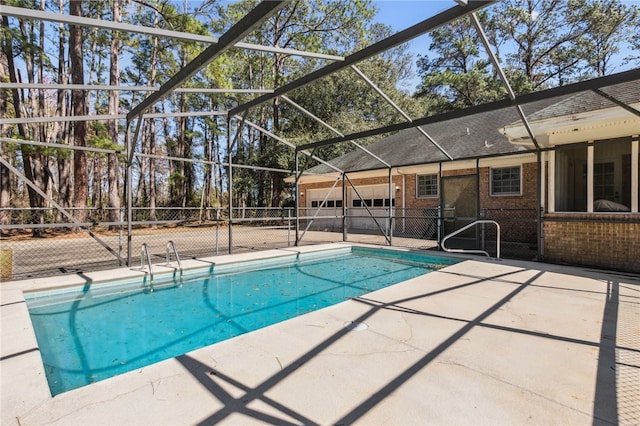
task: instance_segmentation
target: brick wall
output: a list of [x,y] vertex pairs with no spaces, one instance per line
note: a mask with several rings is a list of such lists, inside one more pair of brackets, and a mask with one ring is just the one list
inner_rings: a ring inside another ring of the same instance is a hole
[[640,215],[636,214],[556,213],[546,213],[544,223],[544,259],[550,262],[571,264],[633,272],[640,272]]
[[[505,241],[528,243],[535,247],[537,240],[537,224],[536,211],[537,189],[537,163],[524,163],[522,167],[521,195],[509,195],[491,196],[490,179],[490,168],[486,167],[479,169],[480,207],[486,219],[494,220],[501,224],[501,238]],[[493,228],[489,228],[489,237],[494,239]]]

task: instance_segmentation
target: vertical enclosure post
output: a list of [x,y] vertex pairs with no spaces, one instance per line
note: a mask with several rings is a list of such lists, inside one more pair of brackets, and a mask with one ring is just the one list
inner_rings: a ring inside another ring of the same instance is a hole
[[300,203],[299,180],[299,161],[298,152],[296,149],[295,154],[295,183],[294,188],[295,210],[295,242],[294,246],[298,246],[299,240],[299,228],[300,220],[299,222],[300,210],[299,203]]
[[[232,146],[230,125],[231,121],[231,117],[227,115],[227,145],[228,167],[228,177],[227,181],[228,203],[228,250],[229,254],[232,254],[233,238],[232,224],[233,218],[233,183],[232,160]],[[239,125],[238,132],[241,130]]]
[[388,240],[389,245],[392,246],[393,230],[393,208],[395,193],[393,185],[392,176],[392,169],[390,166],[388,169],[389,195],[388,216],[387,228]]
[[343,171],[342,176],[342,220],[343,238],[343,242],[347,242],[347,206],[346,208],[347,202],[347,191],[345,175]]
[[127,266],[131,267],[132,245],[132,225],[133,217],[132,213],[133,205],[133,192],[132,188],[133,180],[132,176],[133,168],[133,158],[136,144],[140,130],[142,121],[142,117],[140,114],[137,118],[136,126],[133,138],[130,135],[130,128],[131,122],[127,120],[125,131],[125,141],[127,154],[125,188],[127,203]]

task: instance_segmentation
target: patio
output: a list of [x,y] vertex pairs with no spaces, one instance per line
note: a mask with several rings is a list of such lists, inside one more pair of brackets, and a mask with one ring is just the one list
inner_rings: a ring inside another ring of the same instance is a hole
[[[138,370],[50,398],[21,290],[42,285],[43,280],[7,282],[2,287],[2,425],[73,424],[523,424],[637,424],[640,420],[640,277],[530,262],[488,260],[473,258],[421,277]],[[344,327],[350,320],[368,325],[365,331]],[[306,251],[315,249],[310,246],[282,250]],[[54,285],[66,276],[50,279],[47,285]],[[118,274],[135,274],[126,268]],[[281,250],[263,252],[264,257]]]

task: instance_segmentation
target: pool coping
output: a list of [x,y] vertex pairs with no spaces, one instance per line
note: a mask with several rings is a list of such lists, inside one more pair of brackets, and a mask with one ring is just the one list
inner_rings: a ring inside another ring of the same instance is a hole
[[[49,391],[37,344],[30,320],[23,293],[48,288],[61,288],[86,284],[88,280],[96,284],[108,280],[146,276],[144,272],[127,267],[114,270],[84,274],[80,276],[55,277],[50,279],[44,278],[3,283],[0,302],[2,309],[2,344],[0,353],[2,381],[2,424],[23,424],[20,419],[32,412],[42,411],[40,407],[49,405],[70,404],[75,396],[85,401],[92,401],[91,395],[94,389],[99,389],[133,380],[142,381],[147,380],[151,382],[160,369],[174,369],[176,362],[175,358],[152,365],[144,371],[128,373],[52,397]],[[186,270],[201,267],[205,263],[221,265],[251,260],[288,256],[294,254],[357,246],[382,248],[374,245],[343,243],[335,243],[322,245],[270,250],[260,252],[221,256],[182,262]],[[515,265],[525,265],[524,268],[551,271],[558,273],[567,270],[574,274],[601,281],[610,278],[606,271],[591,271],[579,270],[552,265],[524,262],[514,262],[457,255],[449,255],[438,252],[434,255],[472,261],[462,263],[468,268],[477,269],[479,274],[483,268],[511,268]],[[344,302],[329,308],[325,308],[319,311],[333,312],[345,308],[350,302]],[[419,249],[382,247],[390,250],[429,253]],[[232,338],[223,347],[228,347],[245,339]],[[196,354],[207,353],[211,347],[207,347],[193,352]],[[258,336],[262,329],[247,334]],[[172,269],[166,268],[169,274]],[[43,423],[55,420],[49,419]]]

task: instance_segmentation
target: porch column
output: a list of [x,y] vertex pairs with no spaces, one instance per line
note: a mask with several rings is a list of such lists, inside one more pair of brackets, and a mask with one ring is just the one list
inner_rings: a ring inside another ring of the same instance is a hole
[[630,211],[636,213],[640,212],[639,200],[638,195],[640,190],[639,185],[640,185],[639,178],[640,160],[639,162],[640,148],[640,135],[633,135],[634,140],[631,143],[631,207]]
[[555,151],[548,151],[548,186],[548,206],[547,211],[551,213],[555,212]]
[[594,211],[593,206],[593,202],[594,192],[593,188],[594,178],[594,150],[593,141],[589,141],[589,144],[587,148],[587,212],[591,213]]

